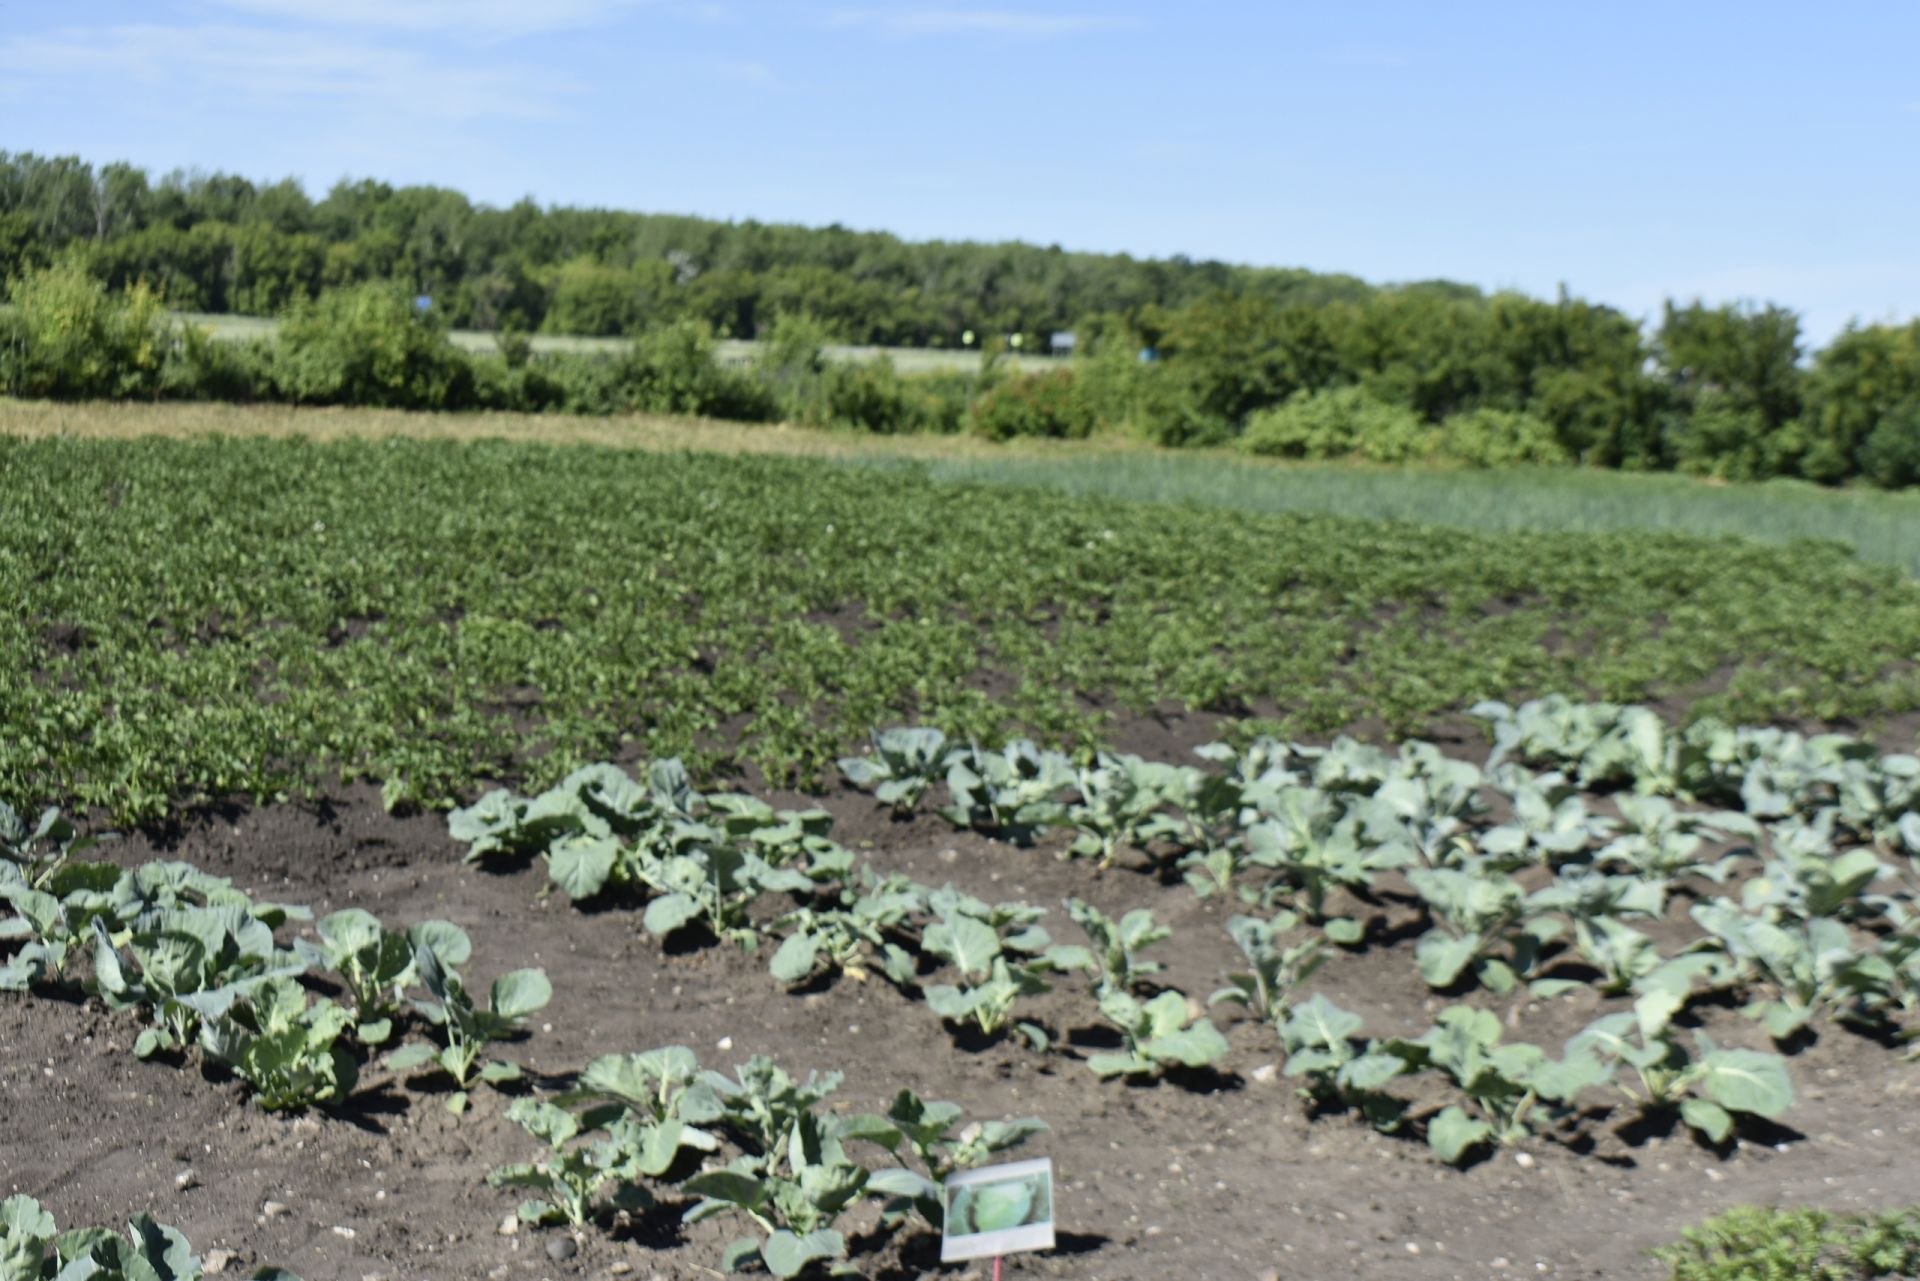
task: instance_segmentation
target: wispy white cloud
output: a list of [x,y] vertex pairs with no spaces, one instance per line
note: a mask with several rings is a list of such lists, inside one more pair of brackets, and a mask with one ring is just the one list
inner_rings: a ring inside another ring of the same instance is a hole
[[0,40],[0,73],[18,85],[40,79],[69,88],[89,80],[177,92],[209,91],[248,105],[293,105],[325,102],[442,120],[551,119],[564,115],[564,99],[579,87],[565,79],[514,66],[442,65],[408,49],[308,36],[292,41],[282,32],[222,25],[172,27],[147,24],[59,32]]
[[391,30],[452,32],[484,37],[503,37],[593,26],[654,0],[212,0],[227,8],[309,24]]
[[903,7],[884,9],[837,9],[829,15],[830,26],[846,28],[865,28],[896,36],[915,36],[974,33],[1030,37],[1062,36],[1138,26],[1136,18],[1118,15],[1048,15],[1021,11],[945,8],[932,9]]

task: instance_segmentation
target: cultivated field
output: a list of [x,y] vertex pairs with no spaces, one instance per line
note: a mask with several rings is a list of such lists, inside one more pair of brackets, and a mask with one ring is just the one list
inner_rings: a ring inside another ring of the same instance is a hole
[[[1879,1208],[1920,1186],[1908,1038],[1919,998],[1919,594],[1900,508],[1795,491],[1792,506],[1614,476],[1568,499],[1567,477],[1431,477],[1192,460],[1149,502],[1143,454],[1068,448],[994,457],[972,442],[896,441],[680,422],[44,405],[0,402],[0,664],[0,793],[25,819],[0,842],[0,1032],[0,1190],[32,1194],[68,1227],[148,1209],[207,1248],[307,1276],[703,1277],[732,1264],[909,1278],[937,1271],[928,1180],[955,1166],[1047,1154],[1058,1168],[1059,1250],[1008,1260],[1011,1276],[1662,1277],[1646,1251],[1743,1201]],[[1463,529],[1501,491],[1545,529]],[[43,805],[61,805],[99,845],[29,831]],[[1826,542],[1789,541],[1811,516],[1835,512]],[[1759,536],[1673,532],[1697,520]],[[1337,492],[1357,511],[1302,511]]]

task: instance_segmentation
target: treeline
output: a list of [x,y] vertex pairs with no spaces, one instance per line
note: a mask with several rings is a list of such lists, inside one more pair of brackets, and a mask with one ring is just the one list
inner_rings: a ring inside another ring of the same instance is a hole
[[1809,359],[1795,314],[1778,306],[1667,304],[1653,333],[1613,309],[1563,297],[1551,302],[1505,294],[1482,300],[1385,291],[1357,301],[1305,306],[1221,295],[1173,311],[1150,308],[1120,326],[1125,339],[1094,344],[1118,379],[1128,345],[1151,345],[1162,359],[1136,374],[1101,412],[1167,444],[1238,442],[1255,452],[1309,458],[1357,455],[1394,463],[1435,455],[1473,462],[1567,462],[1636,469],[1671,469],[1741,480],[1786,476],[1833,484],[1860,477],[1888,487],[1920,483],[1920,324],[1850,327]]
[[172,173],[156,178],[129,164],[93,167],[77,158],[0,153],[0,280],[76,253],[90,272],[116,290],[144,281],[174,310],[270,316],[332,288],[381,281],[427,297],[453,328],[587,335],[632,335],[673,320],[699,321],[721,336],[754,338],[782,314],[811,314],[836,342],[957,347],[964,333],[1023,335],[1030,350],[1089,315],[1181,306],[1220,290],[1278,301],[1317,302],[1365,297],[1371,288],[1352,277],[1174,259],[1145,260],[1013,243],[909,243],[882,233],[573,208],[542,208],[528,200],[497,210],[443,188],[342,180],[317,201],[292,179],[263,185],[235,175]]
[[1684,471],[1740,480],[1791,476],[1829,484],[1861,479],[1890,488],[1920,483],[1920,324],[1850,328],[1807,362],[1794,316],[1778,308],[1669,306],[1651,337],[1619,312],[1565,298],[1550,302],[1505,295],[1482,301],[1382,292],[1361,301],[1308,306],[1221,295],[1177,309],[1149,308],[1087,327],[1086,353],[1047,372],[1013,377],[989,350],[976,371],[902,376],[887,359],[839,364],[822,358],[830,330],[810,315],[788,314],[767,325],[757,357],[745,366],[722,365],[705,322],[680,318],[648,328],[618,356],[533,351],[527,336],[503,332],[493,353],[468,354],[451,343],[442,314],[419,309],[403,287],[377,282],[333,290],[286,308],[271,338],[225,343],[171,317],[145,285],[114,292],[72,259],[16,279],[0,317],[0,392],[53,398],[214,399],[430,409],[592,413],[655,412],[842,426],[871,432],[973,431],[993,439],[1125,432],[1169,445],[1234,445],[1254,453],[1304,459],[1361,458],[1389,464],[1436,460],[1464,465],[1563,464]]
[[[1349,277],[1064,252],[1021,245],[911,244],[880,234],[533,206],[489,210],[445,189],[342,182],[317,202],[291,181],[259,186],[238,177],[171,174],[154,182],[139,168],[0,153],[0,267],[20,301],[0,322],[0,389],[30,395],[178,396],[439,408],[676,412],[842,424],[869,430],[978,430],[995,437],[1123,430],[1171,445],[1228,444],[1283,457],[1560,463],[1895,486],[1920,483],[1920,325],[1855,327],[1809,354],[1795,314],[1780,306],[1667,304],[1656,326],[1577,298],[1537,299],[1438,283],[1375,289]],[[903,378],[887,365],[826,366],[817,349],[829,340],[940,346],[970,328],[991,342],[1013,332],[1037,338],[1064,326],[1079,334],[1077,356],[1055,373],[1014,380],[989,364],[976,375]],[[226,347],[160,321],[161,308],[281,316],[276,338]],[[530,354],[523,336],[536,330],[635,337],[620,359]],[[712,361],[714,334],[767,339],[766,356],[742,371]],[[499,354],[465,357],[445,340],[448,326],[496,330]],[[116,325],[139,340],[108,341]]]

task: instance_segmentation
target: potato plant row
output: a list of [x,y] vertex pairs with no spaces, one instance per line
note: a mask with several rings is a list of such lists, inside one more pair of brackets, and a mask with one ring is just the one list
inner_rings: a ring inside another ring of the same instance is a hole
[[1833,547],[1642,535],[1467,533],[1313,516],[1262,516],[938,484],[920,475],[795,459],[713,457],[491,442],[3,441],[0,453],[0,670],[0,796],[108,811],[114,822],[148,821],[200,800],[306,794],[367,777],[395,804],[457,805],[484,779],[538,791],[594,760],[681,757],[703,778],[750,766],[775,783],[819,782],[872,725],[928,723],[965,742],[1028,735],[1090,757],[1119,719],[1174,705],[1224,719],[1236,738],[1323,736],[1370,716],[1401,735],[1504,690],[1561,690],[1614,699],[1669,698],[1714,683],[1706,708],[1737,718],[1868,716],[1920,707],[1920,586]]

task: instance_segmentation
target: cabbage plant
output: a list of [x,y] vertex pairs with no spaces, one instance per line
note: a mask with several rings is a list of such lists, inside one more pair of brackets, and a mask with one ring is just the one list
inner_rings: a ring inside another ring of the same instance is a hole
[[944,774],[948,748],[946,735],[933,728],[896,728],[870,733],[871,753],[864,756],[841,758],[836,764],[855,787],[873,789],[876,800],[902,815],[913,812],[930,784]]
[[[143,1213],[130,1220],[125,1236],[105,1227],[91,1227],[59,1232],[54,1217],[29,1195],[14,1195],[0,1202],[0,1277],[8,1281],[201,1281],[210,1274],[183,1234]],[[300,1281],[294,1274],[278,1267],[263,1267],[252,1273],[252,1281]]]
[[537,968],[516,970],[493,980],[484,1006],[476,1002],[459,975],[441,962],[431,947],[422,947],[415,953],[418,972],[432,999],[414,1001],[415,1009],[441,1032],[442,1046],[418,1043],[401,1048],[386,1057],[386,1067],[400,1074],[431,1063],[449,1075],[457,1087],[445,1103],[450,1112],[463,1113],[469,1102],[469,1091],[478,1083],[502,1084],[521,1079],[518,1065],[486,1057],[488,1045],[519,1036],[527,1016],[548,1004],[553,992],[545,973]]

